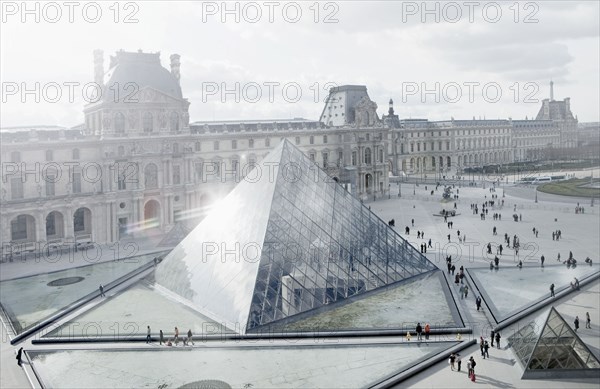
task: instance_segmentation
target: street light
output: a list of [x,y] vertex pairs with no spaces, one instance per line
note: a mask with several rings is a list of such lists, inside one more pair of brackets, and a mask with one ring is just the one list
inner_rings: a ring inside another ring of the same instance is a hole
[[398,196],[400,199],[401,195],[401,182],[398,182]]
[[415,195],[415,183],[413,186],[413,195]]
[[388,199],[392,198],[391,197],[391,191],[390,187],[391,189],[391,185],[392,184],[388,183]]
[[538,203],[537,188],[535,190],[535,203]]

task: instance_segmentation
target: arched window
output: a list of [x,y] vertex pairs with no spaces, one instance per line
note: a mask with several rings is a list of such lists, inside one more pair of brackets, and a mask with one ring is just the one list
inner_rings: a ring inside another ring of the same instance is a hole
[[152,163],[150,163],[145,167],[144,172],[145,184],[145,188],[148,189],[158,188],[158,169],[156,165]]
[[153,130],[153,117],[151,113],[150,112],[146,112],[143,116],[143,131],[146,132],[152,132]]
[[370,165],[371,163],[371,149],[369,148],[365,148],[364,156],[364,160],[365,164]]
[[175,132],[179,132],[179,115],[175,112],[173,111],[170,116],[170,127],[171,131]]
[[114,124],[115,132],[118,133],[124,133],[125,131],[125,117],[122,112],[118,112],[115,116],[114,120]]

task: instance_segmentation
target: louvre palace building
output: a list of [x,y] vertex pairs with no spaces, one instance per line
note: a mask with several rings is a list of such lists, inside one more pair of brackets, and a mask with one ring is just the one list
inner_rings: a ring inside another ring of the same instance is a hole
[[[3,248],[19,245],[22,250],[39,250],[40,245],[57,245],[81,242],[112,243],[150,229],[164,235],[180,224],[195,226],[211,204],[222,198],[240,181],[252,175],[253,166],[284,140],[290,142],[361,201],[370,201],[389,197],[394,177],[459,177],[463,168],[541,159],[549,148],[577,148],[577,120],[571,112],[569,99],[554,100],[552,91],[549,99],[544,99],[535,120],[463,120],[431,121],[424,119],[401,119],[395,112],[391,99],[384,115],[378,115],[378,105],[370,99],[365,86],[348,85],[332,88],[320,116],[315,120],[190,121],[188,109],[192,103],[185,98],[180,80],[180,55],[170,55],[170,70],[162,66],[160,53],[118,51],[105,66],[103,52],[97,49],[94,53],[94,81],[104,88],[103,98],[84,107],[85,123],[72,128],[50,126],[3,128],[1,135],[2,178],[0,239]],[[135,103],[126,100],[131,97],[127,84],[136,84]],[[122,89],[118,100],[108,91],[116,85]]]

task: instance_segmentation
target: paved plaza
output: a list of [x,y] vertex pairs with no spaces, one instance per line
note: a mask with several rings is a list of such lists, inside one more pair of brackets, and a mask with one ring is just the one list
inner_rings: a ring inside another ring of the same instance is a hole
[[[398,298],[397,307],[368,314],[387,327],[397,314],[398,328],[405,322],[436,320],[456,326],[450,312],[436,306],[442,301],[453,300],[464,322],[472,331],[461,336],[462,340],[489,338],[490,329],[533,303],[542,305],[549,300],[549,285],[554,282],[558,298],[551,303],[570,325],[577,315],[581,323],[578,334],[595,356],[600,359],[600,284],[597,277],[600,247],[600,211],[588,201],[539,193],[536,204],[534,187],[507,185],[494,189],[456,185],[451,193],[459,198],[442,202],[443,187],[430,183],[401,183],[401,198],[392,187],[390,199],[365,204],[385,222],[394,219],[396,231],[418,249],[425,243],[427,258],[441,269],[440,280],[447,277],[448,293],[439,293],[440,281],[430,275],[417,285],[424,290],[410,300],[414,306],[407,306],[394,292],[378,294],[381,303]],[[153,341],[150,345],[140,342],[52,344],[32,344],[33,336],[12,347],[5,325],[2,329],[0,388],[39,386],[30,365],[18,368],[14,357],[16,348],[24,347],[45,384],[54,387],[74,387],[74,381],[83,387],[180,386],[193,381],[208,379],[225,381],[236,388],[252,382],[258,387],[369,387],[407,368],[411,368],[455,345],[455,335],[433,336],[429,342],[418,342],[414,333],[410,342],[404,336],[358,337],[337,337],[309,340],[203,340],[190,346],[178,345],[169,350]],[[43,334],[48,338],[81,336],[80,329],[87,324],[96,322],[103,333],[114,331],[111,322],[135,324],[134,336],[144,338],[146,325],[151,325],[155,340],[159,328],[168,328],[168,337],[172,337],[171,327],[179,324],[183,336],[189,327],[197,334],[214,332],[220,327],[208,319],[192,311],[178,301],[156,295],[151,282],[133,280],[110,289],[106,300],[94,299],[90,305],[69,313]],[[396,387],[435,388],[462,388],[473,384],[479,387],[530,388],[598,387],[599,379],[522,380],[523,370],[506,341],[510,335],[549,309],[547,304],[502,329],[501,349],[491,348],[489,359],[482,359],[477,344],[460,351],[463,362],[463,372],[452,371],[446,358],[409,377]],[[81,257],[71,263],[20,261],[2,263],[2,280],[63,269],[86,261]],[[466,299],[460,297],[459,289],[446,267],[446,257],[451,255],[457,270],[462,266],[473,276],[464,278],[471,291]],[[332,316],[313,316],[313,322],[338,324],[358,313],[349,303]],[[466,362],[471,355],[477,360],[477,382],[470,382],[465,371]],[[573,278],[596,277],[578,291],[566,293]],[[484,201],[494,201],[484,220],[472,211],[471,204],[478,204],[480,214]],[[505,245],[504,235],[520,240],[519,253]],[[474,306],[479,287],[486,291],[481,311]],[[568,259],[570,251],[577,262],[577,268],[569,269],[561,262]],[[458,214],[445,220],[439,213],[444,209]],[[489,270],[490,263],[498,255],[499,270]],[[586,311],[591,315],[591,329],[584,328]],[[160,250],[145,242],[143,253]],[[309,323],[296,322],[296,330],[314,326]],[[585,213],[574,213],[578,202],[585,207]],[[552,233],[561,230],[561,240],[554,240]],[[495,254],[500,243],[505,246],[502,255]],[[492,254],[486,253],[488,242],[493,246]],[[592,266],[583,262],[586,257],[592,258]],[[540,261],[542,254],[546,257],[543,270]],[[501,220],[494,220],[493,213],[501,214]],[[32,306],[43,303],[42,295]],[[153,312],[160,312],[160,318],[153,318]],[[399,312],[409,310],[404,319]],[[428,310],[436,310],[435,314],[427,316]],[[361,328],[361,317],[355,328]],[[521,221],[513,221],[513,213]]]

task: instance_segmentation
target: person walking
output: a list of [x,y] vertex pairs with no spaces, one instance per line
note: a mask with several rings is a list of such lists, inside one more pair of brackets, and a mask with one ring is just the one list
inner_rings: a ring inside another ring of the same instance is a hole
[[488,358],[489,360],[489,348],[490,346],[487,340],[485,340],[484,343],[484,357]]
[[493,348],[494,344],[494,340],[495,334],[494,330],[491,330],[491,336],[490,334],[491,341],[491,345]]
[[579,328],[579,319],[577,315],[574,321],[575,329],[576,332]]
[[174,339],[174,344],[177,345],[179,340],[179,331],[177,327],[175,327],[174,332],[175,332]]
[[555,297],[554,289],[555,287],[553,283],[550,286],[550,291],[551,297]]
[[146,343],[150,343],[151,341],[151,329],[149,325],[147,326],[147,330]]
[[423,330],[421,325],[420,322],[418,322],[416,327],[417,339],[418,341],[422,340],[422,332]]
[[427,340],[429,339],[430,329],[430,324],[428,323],[427,322],[424,329],[425,335],[425,339]]
[[158,344],[162,345],[164,341],[164,335],[162,329],[159,332],[159,341],[160,343]]
[[544,265],[545,258],[543,254],[541,257],[541,267],[545,266]]
[[495,337],[496,342],[498,350],[499,348],[500,350],[500,342],[501,336],[499,332],[496,332]]
[[99,287],[100,297],[105,297],[104,290],[104,288],[102,284],[100,284]]
[[461,372],[461,367],[462,361],[460,356],[461,355],[457,353],[456,356],[457,367],[457,371]]
[[465,285],[464,290],[464,297],[466,300],[468,293],[468,291],[469,289],[467,285]]
[[22,359],[23,347],[20,347],[18,351],[16,357],[17,362],[18,366],[22,366]]
[[482,303],[480,296],[477,296],[476,301],[477,312],[478,311],[479,311],[481,307],[481,301]]
[[453,352],[451,355],[450,353],[450,360],[449,358],[450,364],[450,370],[454,370],[454,362],[456,359],[456,354],[455,356]]
[[591,321],[589,313],[590,312],[586,312],[586,328],[591,329]]
[[194,344],[193,339],[193,335],[191,329],[189,329],[187,333],[187,338],[186,342],[189,344],[189,343]]
[[481,356],[485,359],[484,348],[484,341],[483,337],[480,337],[480,341],[479,343]]

